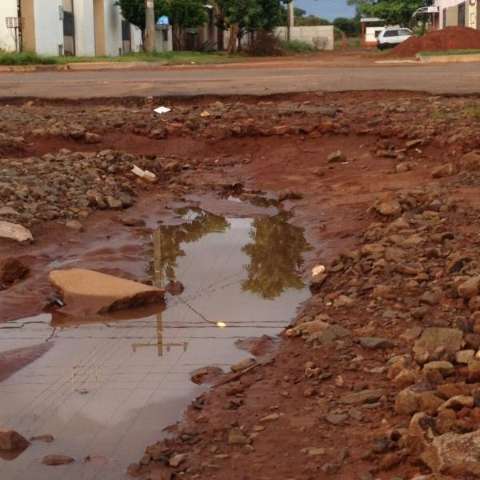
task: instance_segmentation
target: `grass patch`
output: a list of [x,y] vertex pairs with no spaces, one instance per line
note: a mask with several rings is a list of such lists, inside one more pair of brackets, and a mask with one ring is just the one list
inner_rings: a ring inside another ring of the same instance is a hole
[[0,52],[0,65],[50,65],[59,63],[57,57],[44,56],[38,55],[34,53],[28,52],[15,53],[15,52]]
[[419,55],[422,56],[444,56],[461,55],[465,55],[480,54],[480,49],[456,49],[458,50],[452,49],[454,50],[438,51],[428,51],[420,52]]
[[230,63],[241,60],[242,55],[231,55],[221,52],[214,52],[210,53],[200,52],[183,51],[181,52],[160,52],[151,54],[142,52],[112,57],[108,56],[88,57],[63,56],[59,57],[54,57],[38,55],[34,53],[26,52],[18,53],[0,52],[0,65],[46,65],[76,63],[121,62],[140,62],[157,63],[163,65],[204,64],[213,64]]
[[157,63],[167,65],[196,64],[208,64],[229,63],[240,60],[241,55],[231,55],[221,52],[214,52],[208,53],[204,52],[184,51],[176,52],[165,52],[147,53],[143,52],[137,53],[131,53],[126,55],[111,57],[107,56],[93,57],[60,57],[60,63],[74,63],[97,62],[140,62]]
[[281,41],[280,44],[281,49],[288,54],[289,53],[297,54],[306,53],[318,52],[317,48],[309,43],[298,40],[292,40],[288,41]]

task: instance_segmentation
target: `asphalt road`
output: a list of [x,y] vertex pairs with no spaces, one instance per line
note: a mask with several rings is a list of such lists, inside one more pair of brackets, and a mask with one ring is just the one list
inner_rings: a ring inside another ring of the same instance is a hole
[[364,66],[335,66],[304,62],[303,64],[231,65],[204,67],[165,67],[152,70],[121,70],[19,73],[0,73],[0,97],[88,98],[97,97],[162,96],[223,95],[258,95],[293,92],[314,91],[402,90],[425,91],[436,94],[463,94],[480,93],[480,63],[421,65],[407,64],[385,65],[371,64]]

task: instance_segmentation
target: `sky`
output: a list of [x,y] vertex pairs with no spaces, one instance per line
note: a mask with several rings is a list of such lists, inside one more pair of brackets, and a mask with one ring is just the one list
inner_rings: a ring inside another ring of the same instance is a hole
[[347,0],[294,0],[296,6],[305,10],[310,13],[332,20],[337,17],[343,16],[344,17],[353,17],[355,13],[355,9],[347,5]]

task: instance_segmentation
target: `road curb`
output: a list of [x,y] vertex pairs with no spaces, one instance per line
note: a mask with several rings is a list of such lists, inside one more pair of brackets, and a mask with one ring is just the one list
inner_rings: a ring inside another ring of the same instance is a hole
[[421,63],[436,63],[440,64],[451,63],[461,63],[476,62],[480,62],[480,54],[448,55],[438,55],[427,56],[419,54],[418,53],[417,58]]

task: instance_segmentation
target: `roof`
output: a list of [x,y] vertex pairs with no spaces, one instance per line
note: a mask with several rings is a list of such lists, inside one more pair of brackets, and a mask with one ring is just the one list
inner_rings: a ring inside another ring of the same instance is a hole
[[361,18],[360,21],[362,23],[369,23],[384,22],[384,20],[380,18],[374,17],[363,17],[365,18]]

